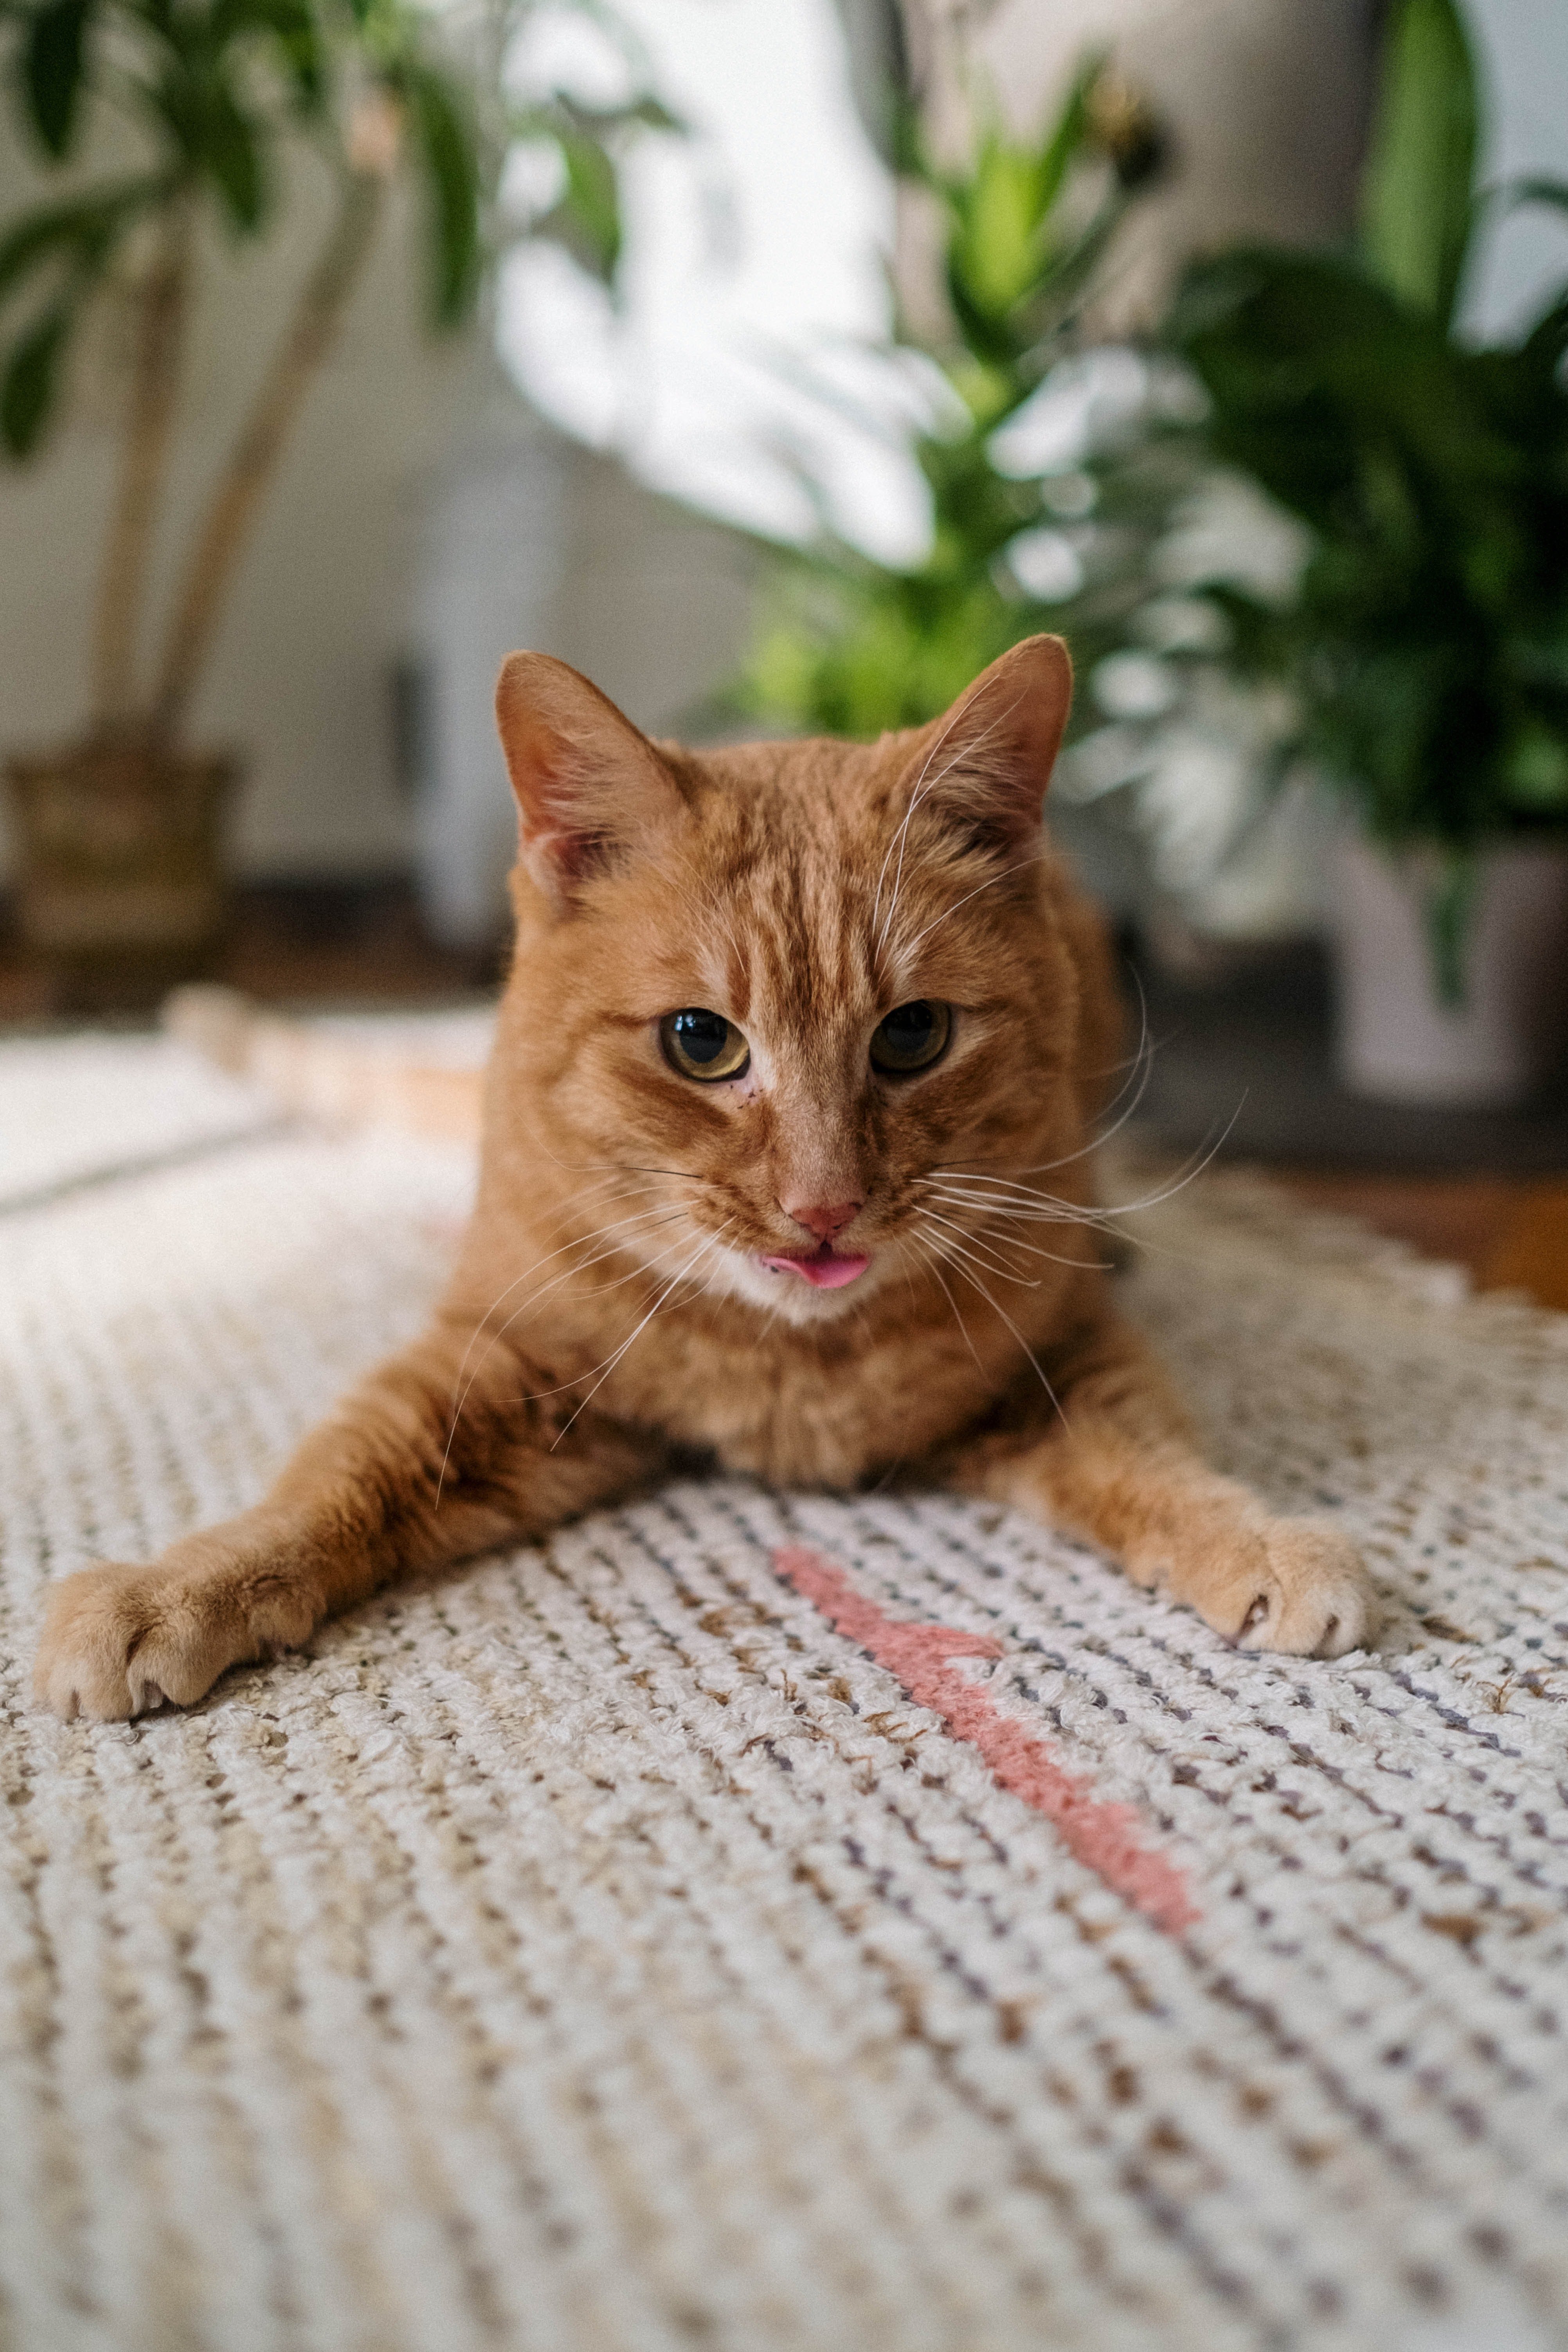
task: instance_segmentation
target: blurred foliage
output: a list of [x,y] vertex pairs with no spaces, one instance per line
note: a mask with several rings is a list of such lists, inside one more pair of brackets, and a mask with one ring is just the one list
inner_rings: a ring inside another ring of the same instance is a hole
[[[487,0],[444,10],[432,0],[0,0],[0,67],[42,164],[62,173],[68,192],[0,226],[0,445],[18,461],[37,455],[60,406],[69,348],[95,298],[110,287],[124,296],[129,322],[121,478],[107,532],[92,634],[93,737],[169,742],[183,727],[263,499],[371,253],[388,187],[400,173],[420,186],[426,226],[428,310],[434,327],[453,330],[472,313],[489,257],[521,236],[552,238],[606,284],[621,260],[621,166],[628,139],[680,126],[648,93],[640,53],[626,29],[599,0]],[[197,267],[265,236],[313,153],[336,184],[324,236],[284,318],[267,317],[257,384],[192,534],[150,680],[138,677]],[[557,86],[520,103],[514,64],[534,17],[560,16],[563,7],[590,21],[621,55],[624,102],[593,109]],[[516,205],[509,163],[522,154],[540,200]],[[220,234],[197,239],[204,217]]]
[[[1042,628],[1068,628],[1081,660],[1121,642],[1141,549],[1164,512],[1170,491],[1152,442],[1089,477],[1078,465],[1058,477],[1009,469],[1005,436],[1072,344],[1086,296],[1127,209],[1160,165],[1160,134],[1138,100],[1096,58],[1081,69],[1059,114],[1037,140],[1012,138],[993,113],[983,121],[967,159],[951,168],[932,158],[912,105],[899,109],[890,139],[896,165],[940,210],[951,333],[924,339],[900,316],[889,356],[907,366],[926,420],[913,432],[912,451],[930,494],[932,536],[924,561],[905,569],[879,562],[823,526],[805,550],[784,551],[736,698],[742,709],[773,724],[865,737],[930,719],[1012,643]],[[1073,585],[1050,597],[1027,583],[1049,568]]]
[[427,205],[430,309],[438,325],[453,325],[470,307],[479,270],[479,174],[467,93],[439,52],[429,18],[402,0],[0,0],[0,31],[10,37],[6,75],[16,105],[42,160],[57,167],[89,160],[95,144],[141,158],[54,203],[30,206],[0,232],[0,315],[10,323],[0,371],[0,436],[14,458],[35,452],[54,413],[68,346],[90,300],[145,226],[205,206],[235,244],[262,237],[275,223],[293,136],[310,135],[351,171],[343,131],[349,113],[334,102],[341,82],[382,92],[397,105]]
[[[1159,150],[1150,121],[1096,63],[1085,68],[1058,118],[1031,144],[984,122],[963,168],[939,169],[906,115],[896,161],[942,206],[952,336],[938,344],[898,326],[893,354],[940,372],[939,394],[914,444],[933,514],[930,554],[910,570],[878,563],[824,531],[799,557],[786,557],[742,686],[746,708],[773,720],[863,735],[929,719],[1009,642],[1042,627],[1068,635],[1082,681],[1063,787],[1083,798],[1127,791],[1163,878],[1180,889],[1214,876],[1246,839],[1283,778],[1315,772],[1342,790],[1373,838],[1435,852],[1428,925],[1441,991],[1458,997],[1478,851],[1502,837],[1568,830],[1568,286],[1512,339],[1482,347],[1457,323],[1479,239],[1520,204],[1568,208],[1568,185],[1536,178],[1489,190],[1478,185],[1482,95],[1458,0],[1395,0],[1388,16],[1356,235],[1345,251],[1258,247],[1222,253],[1188,269],[1156,348],[1142,363],[1154,392],[1074,458],[1021,475],[1007,464],[1008,428],[1066,376],[1085,295]],[[1071,562],[1031,563],[1048,537]]]
[[1289,687],[1297,716],[1286,750],[1307,758],[1350,798],[1369,835],[1391,845],[1425,844],[1440,853],[1445,879],[1430,898],[1429,924],[1439,983],[1450,1001],[1461,992],[1465,915],[1474,889],[1474,852],[1501,837],[1568,828],[1568,286],[1513,340],[1483,348],[1461,335],[1456,315],[1479,228],[1511,205],[1532,201],[1568,209],[1568,185],[1533,180],[1486,194],[1475,183],[1479,104],[1475,67],[1454,0],[1401,0],[1390,21],[1356,246],[1346,255],[1252,247],[1193,267],[1178,293],[1168,334],[1208,394],[1207,446],[1309,527],[1310,548],[1295,596],[1272,604],[1232,585],[1205,591],[1226,622],[1232,667]]
[[[527,4],[500,6],[476,39],[471,20],[409,0],[0,0],[0,68],[33,149],[47,166],[83,165],[100,151],[117,165],[59,201],[31,205],[0,227],[0,439],[13,458],[33,455],[55,414],[69,345],[89,303],[152,227],[205,207],[233,246],[262,238],[274,226],[302,138],[346,180],[406,164],[420,184],[426,221],[428,310],[434,326],[449,330],[471,312],[487,246],[519,233],[554,238],[603,280],[612,280],[622,249],[620,167],[627,131],[679,127],[641,87],[622,106],[590,110],[559,90],[529,106],[496,104],[503,52],[531,11]],[[506,155],[517,141],[552,151],[561,188],[539,216],[508,223],[493,201]],[[390,142],[365,144],[378,100],[394,110]],[[589,0],[581,3],[613,39],[619,27]]]
[[506,118],[509,139],[551,149],[559,163],[559,193],[552,203],[526,219],[524,234],[558,242],[581,267],[609,289],[615,286],[624,245],[622,162],[628,135],[643,130],[683,135],[686,125],[657,99],[640,91],[620,106],[592,108],[558,90],[544,101],[512,110]]

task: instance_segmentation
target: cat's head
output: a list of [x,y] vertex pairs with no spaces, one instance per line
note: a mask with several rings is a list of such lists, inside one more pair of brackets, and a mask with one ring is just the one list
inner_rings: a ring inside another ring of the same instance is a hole
[[941,720],[868,745],[824,740],[731,747],[700,754],[649,741],[578,674],[547,656],[520,653],[505,664],[497,695],[500,730],[521,814],[517,954],[500,1050],[512,1058],[501,1082],[555,1169],[579,1173],[609,1250],[626,1251],[685,1292],[725,1293],[803,1323],[846,1314],[890,1282],[955,1264],[980,1225],[984,1185],[1076,1147],[1080,1122],[1080,985],[1041,827],[1041,805],[1068,709],[1071,667],[1060,639],[1038,635],[1003,656]]

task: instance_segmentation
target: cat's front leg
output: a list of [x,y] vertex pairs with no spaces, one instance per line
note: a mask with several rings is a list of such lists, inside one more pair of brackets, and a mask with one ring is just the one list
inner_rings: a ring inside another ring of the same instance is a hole
[[587,1415],[563,1430],[577,1393],[507,1346],[480,1349],[478,1374],[463,1359],[473,1324],[449,1322],[372,1372],[303,1443],[264,1502],[225,1524],[184,1538],[150,1565],[99,1565],[66,1578],[51,1591],[35,1670],[36,1696],[66,1718],[125,1719],[168,1700],[189,1706],[228,1667],[301,1643],[324,1619],[363,1599],[398,1574],[459,1559],[510,1539],[537,1534],[647,1479],[663,1459],[658,1443]]
[[1212,1470],[1195,1448],[1186,1415],[1152,1356],[1131,1328],[1109,1318],[1051,1369],[1060,1412],[1045,1400],[1026,1409],[1026,1426],[990,1435],[958,1452],[950,1466],[950,1484],[1007,1502],[1039,1518],[1082,1535],[1116,1555],[1134,1581],[1194,1608],[1215,1629],[1241,1646],[1306,1655],[1334,1656],[1371,1643],[1382,1616],[1375,1592],[1353,1543],[1331,1526],[1272,1514],[1246,1486]]

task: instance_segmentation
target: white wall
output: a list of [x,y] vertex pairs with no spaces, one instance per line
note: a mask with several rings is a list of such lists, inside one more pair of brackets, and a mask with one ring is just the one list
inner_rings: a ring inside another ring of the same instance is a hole
[[[1491,121],[1483,166],[1489,180],[1531,175],[1568,180],[1568,8],[1562,0],[1468,0],[1468,12],[1491,95]],[[1568,280],[1568,215],[1534,207],[1516,213],[1484,247],[1468,294],[1467,313],[1477,329],[1494,334],[1514,330]]]

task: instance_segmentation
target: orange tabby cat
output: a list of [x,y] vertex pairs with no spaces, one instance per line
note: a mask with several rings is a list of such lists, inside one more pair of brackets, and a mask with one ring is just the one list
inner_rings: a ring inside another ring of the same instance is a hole
[[867,746],[825,740],[696,752],[647,741],[585,679],[546,656],[514,655],[498,688],[499,725],[521,814],[516,953],[489,1067],[479,1196],[455,1276],[426,1336],[366,1377],[300,1447],[264,1501],[144,1566],[99,1566],[67,1579],[51,1596],[36,1688],[57,1711],[110,1719],[200,1696],[227,1666],[289,1645],[396,1576],[535,1535],[647,1485],[692,1454],[775,1483],[848,1489],[897,1470],[1005,1502],[1102,1544],[1131,1575],[1246,1645],[1336,1655],[1369,1639],[1377,1612],[1359,1557],[1338,1532],[1279,1517],[1200,1459],[1171,1386],[1114,1309],[1095,1244],[1088,1149],[1119,1036],[1115,992],[1099,926],[1043,838],[1040,804],[1068,713],[1071,670],[1060,640],[1037,636],[997,661],[942,721]]

